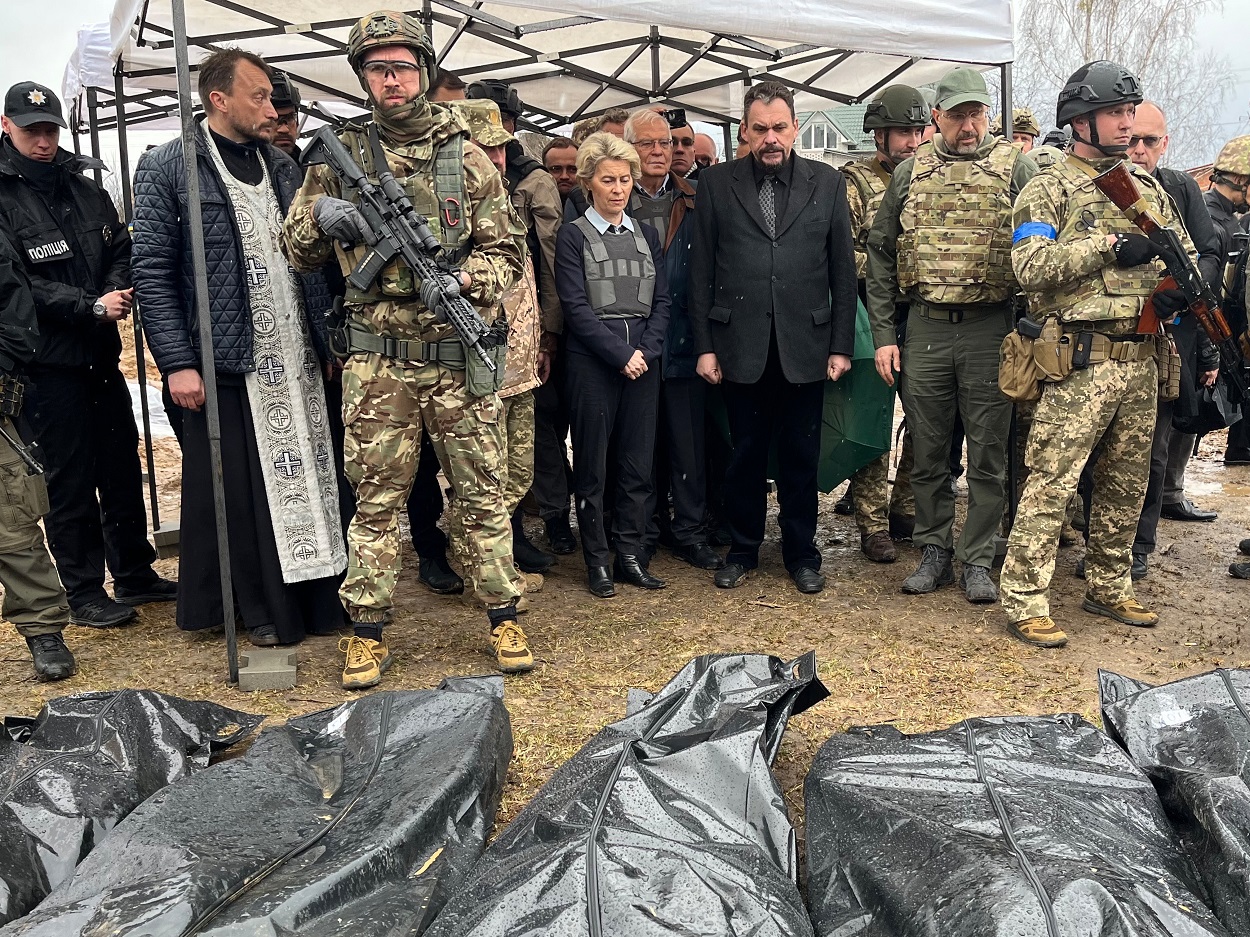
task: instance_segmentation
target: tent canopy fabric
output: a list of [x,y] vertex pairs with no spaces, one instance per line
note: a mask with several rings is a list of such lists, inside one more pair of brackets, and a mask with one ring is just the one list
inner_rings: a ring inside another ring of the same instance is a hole
[[[825,0],[723,0],[713,6],[694,0],[427,0],[422,7],[406,9],[429,25],[441,65],[468,80],[489,75],[516,83],[534,127],[552,128],[616,107],[663,101],[688,110],[695,119],[727,123],[739,119],[745,85],[769,77],[793,88],[800,111],[863,100],[894,80],[918,85],[934,82],[955,62],[986,66],[1009,63],[1013,57],[1013,0]],[[342,114],[363,103],[361,89],[343,51],[351,24],[382,2],[367,0],[186,0],[191,67],[214,47],[238,44],[292,74],[306,101],[342,105],[325,111]],[[84,44],[67,70],[65,91],[115,87],[110,63],[120,62],[127,113],[143,117],[163,96],[167,114],[175,86],[170,0],[116,0],[105,41],[102,28],[83,32]]]

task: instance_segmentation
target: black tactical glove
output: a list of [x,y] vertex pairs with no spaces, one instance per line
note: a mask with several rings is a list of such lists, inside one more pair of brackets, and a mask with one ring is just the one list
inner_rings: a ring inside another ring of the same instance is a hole
[[455,296],[459,294],[460,282],[458,278],[447,274],[440,274],[436,280],[423,281],[420,287],[419,293],[423,304],[442,321],[445,317],[440,308],[443,295]]
[[313,204],[313,219],[324,234],[345,244],[371,243],[374,239],[368,225],[360,211],[351,203],[345,200],[323,195]]
[[1118,234],[1112,248],[1116,259],[1116,265],[1121,268],[1134,267],[1143,264],[1160,255],[1160,248],[1146,236],[1138,233]]
[[1180,313],[1187,311],[1188,303],[1185,293],[1176,288],[1155,290],[1151,298],[1156,313],[1160,319],[1170,319]]

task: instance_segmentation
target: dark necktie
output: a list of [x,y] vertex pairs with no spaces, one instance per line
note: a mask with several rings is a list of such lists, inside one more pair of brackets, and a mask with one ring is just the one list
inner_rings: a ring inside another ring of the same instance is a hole
[[759,199],[760,205],[770,237],[775,237],[777,220],[776,216],[774,187],[776,183],[775,177],[771,175],[766,175],[759,188]]

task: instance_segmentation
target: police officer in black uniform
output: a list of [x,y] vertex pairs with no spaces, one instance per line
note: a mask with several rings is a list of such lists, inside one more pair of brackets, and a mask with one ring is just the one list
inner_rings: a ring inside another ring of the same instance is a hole
[[[45,464],[50,505],[46,521],[49,544],[67,593],[73,623],[97,627],[121,626],[135,619],[134,605],[175,599],[176,584],[159,578],[151,566],[156,554],[147,539],[137,432],[129,390],[119,368],[121,346],[117,323],[131,314],[130,237],[106,191],[82,173],[100,164],[58,148],[60,130],[66,127],[59,100],[50,89],[29,81],[13,85],[6,93],[0,145],[0,228],[20,251],[36,306],[40,341],[29,374],[24,410]],[[106,562],[114,580],[114,600],[104,589]]]

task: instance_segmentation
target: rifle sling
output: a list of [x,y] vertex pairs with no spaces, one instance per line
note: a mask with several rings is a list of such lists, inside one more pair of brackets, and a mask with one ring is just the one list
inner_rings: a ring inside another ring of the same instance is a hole
[[[1143,227],[1137,219],[1142,216],[1149,217],[1151,213],[1149,204],[1134,183],[1134,187],[1137,192],[1137,199],[1131,204],[1127,206],[1116,206],[1132,224],[1138,227]],[[1067,163],[1095,180],[1101,175],[1096,169],[1083,160],[1073,154],[1068,154],[1066,159]]]

